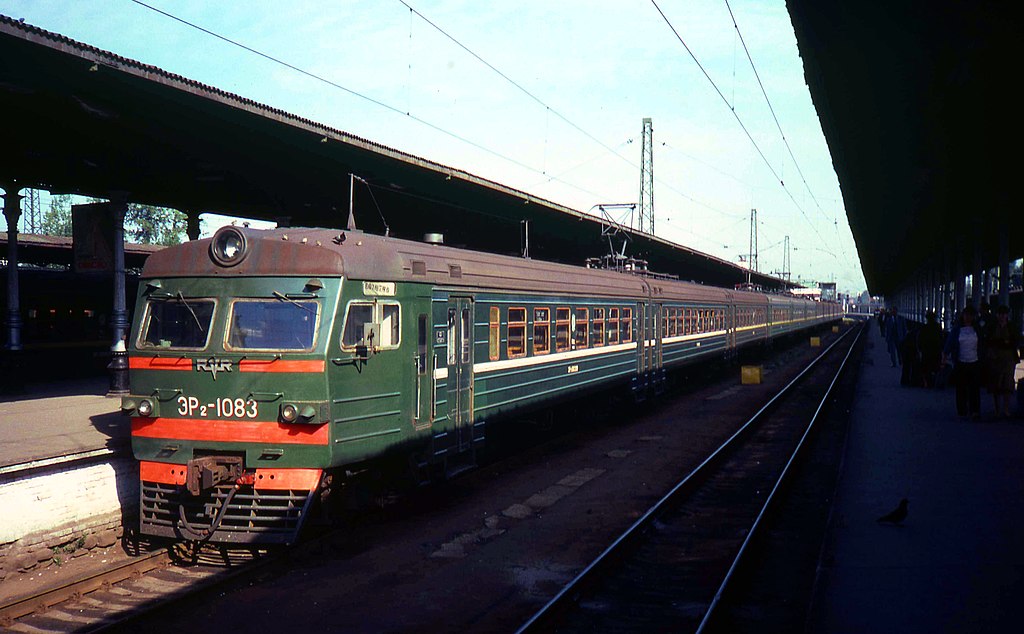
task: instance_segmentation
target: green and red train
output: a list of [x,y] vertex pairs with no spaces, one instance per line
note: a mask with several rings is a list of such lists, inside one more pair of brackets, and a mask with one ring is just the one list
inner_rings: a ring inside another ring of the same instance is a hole
[[629,273],[533,261],[361,233],[298,228],[263,231],[225,226],[211,238],[171,247],[150,256],[141,276],[133,328],[128,342],[131,392],[121,406],[132,418],[132,448],[140,464],[140,533],[174,538],[253,543],[293,542],[312,506],[335,490],[348,475],[387,461],[448,470],[471,460],[485,439],[487,423],[620,385],[641,398],[662,388],[666,370],[688,363],[735,354],[737,349],[838,320],[840,307],[832,303],[716,288]]

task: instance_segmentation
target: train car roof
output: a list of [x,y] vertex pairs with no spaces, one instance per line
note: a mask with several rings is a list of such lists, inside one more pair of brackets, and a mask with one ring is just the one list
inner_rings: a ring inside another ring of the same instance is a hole
[[232,227],[245,237],[247,254],[237,265],[228,267],[217,264],[211,256],[212,238],[192,241],[162,250],[150,256],[142,273],[142,278],[183,277],[343,276],[355,280],[394,282],[421,282],[444,286],[606,297],[647,297],[650,293],[655,299],[766,304],[765,295],[655,277],[499,255],[358,232],[313,228],[283,228],[267,230]]

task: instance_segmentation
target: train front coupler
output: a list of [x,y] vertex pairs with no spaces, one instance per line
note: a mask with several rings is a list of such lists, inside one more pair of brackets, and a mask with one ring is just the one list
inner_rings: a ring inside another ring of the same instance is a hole
[[205,456],[189,460],[186,466],[186,490],[193,496],[198,496],[224,482],[235,482],[243,477],[243,465],[241,456]]

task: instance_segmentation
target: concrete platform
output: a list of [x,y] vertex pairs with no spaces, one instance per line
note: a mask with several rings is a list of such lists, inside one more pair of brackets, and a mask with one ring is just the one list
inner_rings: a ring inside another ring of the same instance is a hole
[[[899,386],[900,368],[892,368],[877,327],[871,327],[852,417],[843,470],[820,563],[807,628],[808,632],[1016,632],[1024,621],[1024,451],[1024,419],[995,421],[991,396],[982,393],[982,422],[961,422],[955,411],[953,388],[939,391]],[[901,498],[909,498],[909,514],[902,526],[882,525],[875,520],[895,508]]]
[[66,381],[30,386],[26,394],[0,401],[0,524],[0,581],[36,577],[17,574],[50,562],[57,550],[83,536],[89,536],[85,543],[112,543],[119,533],[125,509],[138,503],[138,468],[130,453],[130,420],[120,413],[120,399],[105,397],[110,380],[101,377],[93,380]]
[[127,449],[130,441],[130,420],[120,414],[120,399],[105,397],[110,382],[105,376],[96,379],[57,382],[43,386],[31,386],[28,394],[0,401],[0,468],[77,453],[101,449]]

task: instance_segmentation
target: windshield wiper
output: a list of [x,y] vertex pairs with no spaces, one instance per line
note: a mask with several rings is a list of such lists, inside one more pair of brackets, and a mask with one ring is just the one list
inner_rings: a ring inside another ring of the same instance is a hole
[[316,311],[310,308],[295,300],[290,298],[276,290],[272,291],[273,296],[282,301],[288,302],[310,313],[315,315]]
[[188,303],[180,290],[178,290],[177,297],[188,309],[190,313],[193,317],[200,331],[205,334],[205,330],[202,324],[198,318],[194,310],[189,303]]

